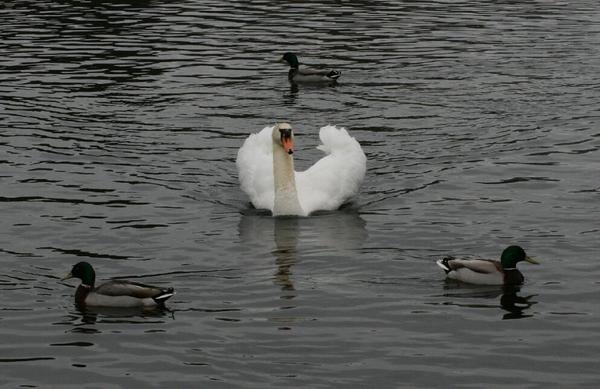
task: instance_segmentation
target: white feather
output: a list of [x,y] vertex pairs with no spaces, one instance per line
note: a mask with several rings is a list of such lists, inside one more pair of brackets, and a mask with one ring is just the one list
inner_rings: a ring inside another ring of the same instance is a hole
[[272,140],[271,135],[273,127],[266,127],[258,133],[250,135],[239,150],[236,161],[241,189],[249,196],[252,203],[257,209],[273,209],[274,195],[273,160]]

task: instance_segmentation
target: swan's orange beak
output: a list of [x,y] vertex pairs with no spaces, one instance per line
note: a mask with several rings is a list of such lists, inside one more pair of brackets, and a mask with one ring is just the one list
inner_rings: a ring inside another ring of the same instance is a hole
[[293,139],[291,136],[283,135],[281,139],[282,145],[286,153],[287,152],[289,154],[293,154]]

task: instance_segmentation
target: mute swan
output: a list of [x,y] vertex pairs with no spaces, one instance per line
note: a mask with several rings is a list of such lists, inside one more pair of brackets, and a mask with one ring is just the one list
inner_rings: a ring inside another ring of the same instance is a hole
[[335,82],[341,75],[340,71],[328,69],[317,69],[304,65],[300,65],[296,55],[292,53],[285,53],[280,60],[286,62],[290,65],[290,69],[288,73],[288,79],[293,82]]
[[526,261],[535,264],[540,264],[536,260],[526,255],[525,251],[519,246],[508,246],[502,253],[500,261],[483,259],[456,259],[452,257],[446,257],[435,262],[446,272],[448,278],[468,283],[474,284],[491,285],[522,284],[524,280],[523,276],[516,266],[519,261]]
[[163,288],[122,280],[112,280],[95,287],[95,272],[92,266],[86,262],[80,262],[73,266],[71,272],[62,279],[79,278],[82,282],[78,287],[75,294],[75,301],[77,305],[81,307],[90,306],[96,306],[120,308],[128,308],[141,307],[150,308],[163,306],[165,301],[176,293],[173,288]]
[[267,127],[258,133],[250,135],[239,150],[236,161],[241,188],[249,197],[255,208],[271,210],[274,216],[289,215],[306,216],[317,210],[335,210],[357,193],[366,173],[366,157],[357,141],[343,128],[328,125],[320,129],[321,145],[317,147],[327,154],[304,172],[295,172],[293,156],[294,137],[292,127],[287,123],[279,123],[272,127]]

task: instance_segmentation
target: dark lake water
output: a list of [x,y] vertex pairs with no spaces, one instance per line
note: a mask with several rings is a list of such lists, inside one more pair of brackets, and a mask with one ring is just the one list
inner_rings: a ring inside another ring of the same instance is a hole
[[[60,388],[235,388],[490,388],[599,387],[600,378],[600,7],[596,1],[422,1],[338,2],[82,1],[3,1],[0,16],[0,387]],[[274,218],[251,207],[238,185],[235,156],[245,137],[279,120],[290,121],[297,129],[297,167],[305,168],[318,158],[318,128],[330,124],[346,127],[361,143],[368,159],[367,175],[358,199],[342,209],[305,218]],[[81,259],[93,263],[100,279],[121,276],[177,289],[167,311],[151,313],[111,311],[79,312],[72,301],[76,282],[59,282],[59,278]],[[434,261],[446,254],[497,257],[508,244],[521,244],[542,266],[520,266],[527,279],[520,290],[448,284]],[[343,72],[337,86],[289,86],[286,66],[275,61],[286,51],[295,51],[306,63],[327,64]]]

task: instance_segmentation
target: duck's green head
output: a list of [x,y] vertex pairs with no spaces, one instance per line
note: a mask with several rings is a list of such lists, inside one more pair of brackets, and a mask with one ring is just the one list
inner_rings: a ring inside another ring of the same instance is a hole
[[288,52],[282,56],[281,61],[285,61],[286,62],[293,68],[298,68],[299,66],[299,62],[297,57],[295,54]]
[[85,262],[79,262],[73,266],[69,274],[62,279],[77,278],[81,279],[82,283],[89,286],[94,286],[95,280],[95,272],[93,268],[89,263]]
[[508,247],[502,252],[501,259],[502,268],[506,269],[515,268],[517,263],[521,261],[526,261],[535,264],[540,264],[536,260],[528,256],[522,247],[514,245]]

